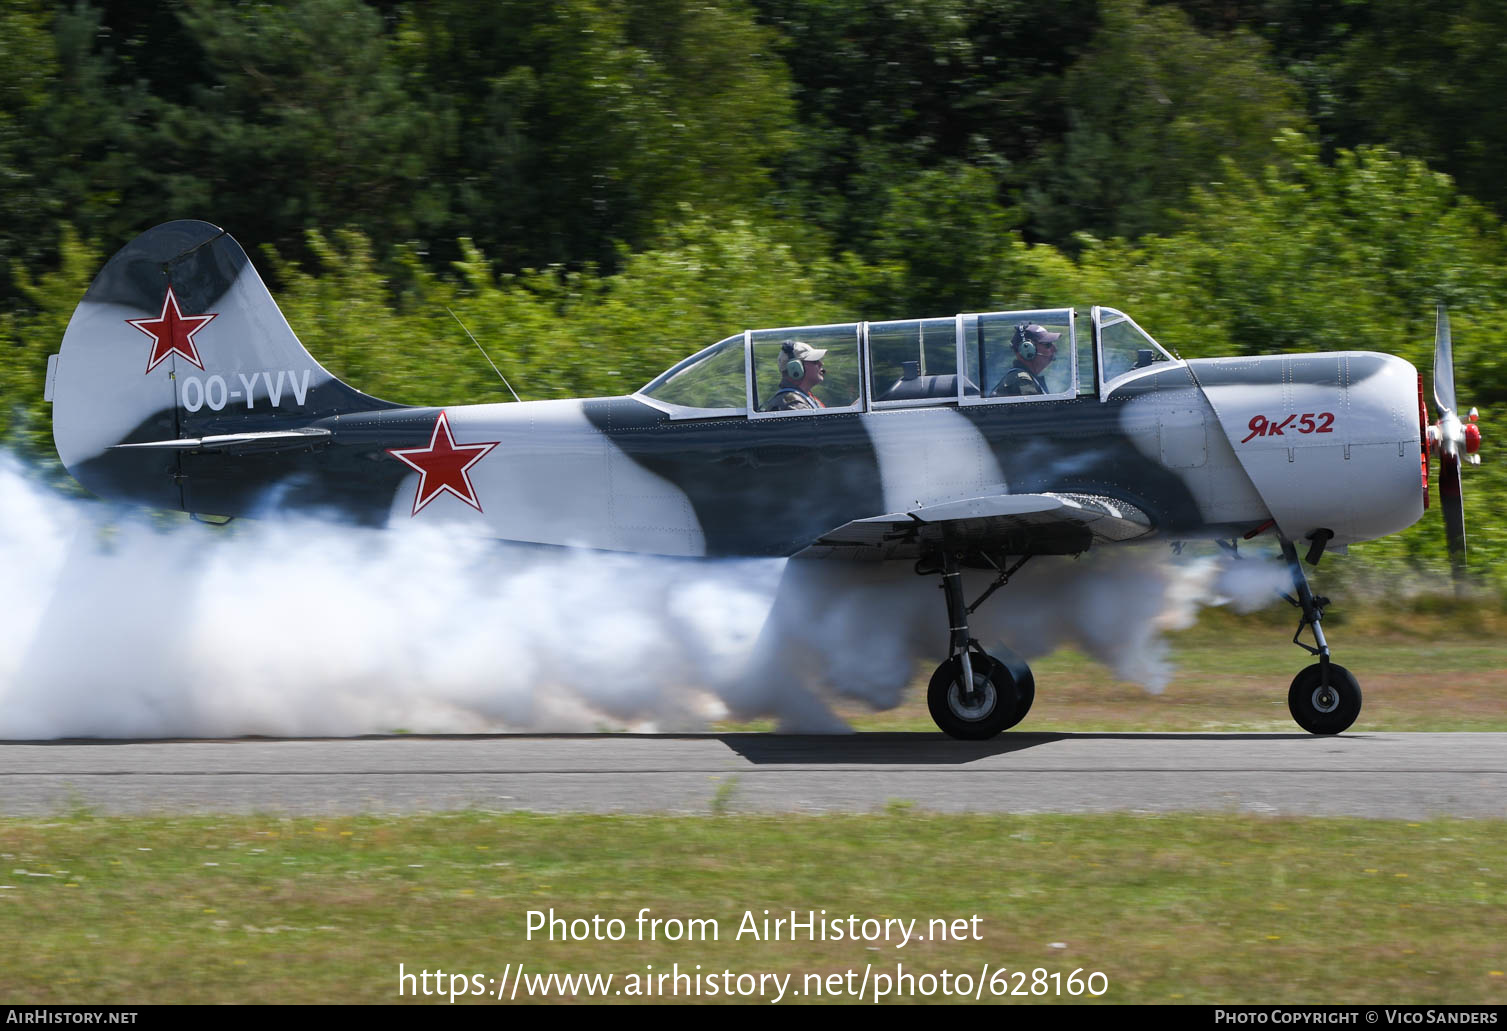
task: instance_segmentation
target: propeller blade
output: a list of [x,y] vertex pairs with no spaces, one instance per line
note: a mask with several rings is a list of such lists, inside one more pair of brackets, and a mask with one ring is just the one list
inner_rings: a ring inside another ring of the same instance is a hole
[[1441,419],[1445,411],[1455,412],[1456,403],[1450,326],[1446,307],[1441,304],[1437,306],[1436,325],[1436,344],[1433,374],[1434,396],[1438,413]]
[[1458,588],[1463,582],[1465,572],[1466,546],[1461,479],[1460,457],[1453,454],[1440,454],[1439,491],[1447,538],[1447,542],[1453,578]]

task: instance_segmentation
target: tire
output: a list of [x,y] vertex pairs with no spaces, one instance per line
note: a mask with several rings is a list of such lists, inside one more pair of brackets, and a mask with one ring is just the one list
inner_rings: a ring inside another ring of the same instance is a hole
[[1317,735],[1338,734],[1350,727],[1358,716],[1362,706],[1362,694],[1356,678],[1345,668],[1333,663],[1329,665],[1329,694],[1325,695],[1321,687],[1321,665],[1316,663],[1305,668],[1296,676],[1291,685],[1288,699],[1289,709],[1294,719],[1304,730]]
[[1018,723],[1028,712],[1034,697],[1033,679],[1023,663],[1013,663],[1020,668],[1015,673],[1004,663],[982,652],[972,652],[970,658],[974,677],[975,699],[964,697],[961,658],[956,656],[941,664],[932,676],[928,690],[928,706],[934,721],[941,730],[952,737],[965,740],[985,740]]

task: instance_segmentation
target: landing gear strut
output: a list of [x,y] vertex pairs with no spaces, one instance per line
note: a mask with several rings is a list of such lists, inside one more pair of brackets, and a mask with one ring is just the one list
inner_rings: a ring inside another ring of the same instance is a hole
[[[1281,541],[1282,552],[1292,577],[1296,599],[1283,595],[1302,612],[1293,642],[1320,660],[1300,671],[1291,684],[1288,699],[1290,713],[1302,728],[1313,734],[1337,734],[1348,728],[1358,716],[1363,701],[1357,679],[1345,668],[1330,661],[1330,651],[1321,626],[1324,610],[1330,599],[1312,594],[1292,542],[1284,537]],[[1310,563],[1317,564],[1327,537],[1316,538],[1308,556]],[[1305,627],[1311,629],[1316,646],[1310,646],[1300,640]]]
[[940,567],[917,564],[917,573],[940,573],[947,604],[949,629],[949,658],[939,666],[929,682],[927,707],[939,728],[954,738],[977,740],[990,738],[1022,721],[1034,701],[1034,678],[1026,662],[1006,650],[1000,657],[990,656],[970,634],[967,617],[1025,563],[1025,557],[1006,570],[984,556],[1000,575],[972,606],[965,604],[958,552],[944,547],[940,555]]

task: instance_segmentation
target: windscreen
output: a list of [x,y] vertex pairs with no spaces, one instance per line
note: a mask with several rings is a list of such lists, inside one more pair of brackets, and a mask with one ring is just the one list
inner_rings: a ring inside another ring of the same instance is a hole
[[1170,355],[1127,316],[1113,309],[1101,308],[1100,313],[1100,339],[1103,381],[1107,385],[1119,377],[1159,362],[1172,360]]
[[639,393],[664,403],[687,407],[723,410],[730,409],[743,410],[746,406],[746,387],[744,363],[744,336],[740,333],[711,346],[679,363],[644,387]]

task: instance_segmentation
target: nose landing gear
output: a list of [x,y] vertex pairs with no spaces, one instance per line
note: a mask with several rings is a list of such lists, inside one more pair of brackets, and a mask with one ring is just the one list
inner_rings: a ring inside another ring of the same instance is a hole
[[[1301,612],[1300,621],[1292,642],[1320,659],[1298,673],[1291,684],[1288,697],[1289,710],[1295,721],[1307,732],[1323,735],[1338,734],[1350,727],[1361,711],[1362,695],[1357,679],[1344,667],[1330,661],[1330,653],[1321,625],[1324,609],[1330,599],[1312,594],[1292,542],[1284,537],[1281,541],[1281,548],[1291,574],[1297,598],[1287,597]],[[1322,554],[1325,538],[1317,539],[1307,558],[1315,565]],[[1306,626],[1311,628],[1316,646],[1310,646],[1299,640]]]
[[958,553],[945,547],[940,556],[940,568],[917,564],[917,573],[940,573],[947,602],[950,637],[950,656],[934,672],[928,687],[928,707],[934,721],[948,735],[965,740],[987,740],[1024,719],[1034,700],[1034,678],[1026,662],[1006,650],[999,656],[991,656],[970,636],[968,616],[1027,562],[1028,556],[1005,570],[986,556],[981,556],[1000,573],[996,580],[972,606],[966,605],[962,587]]

